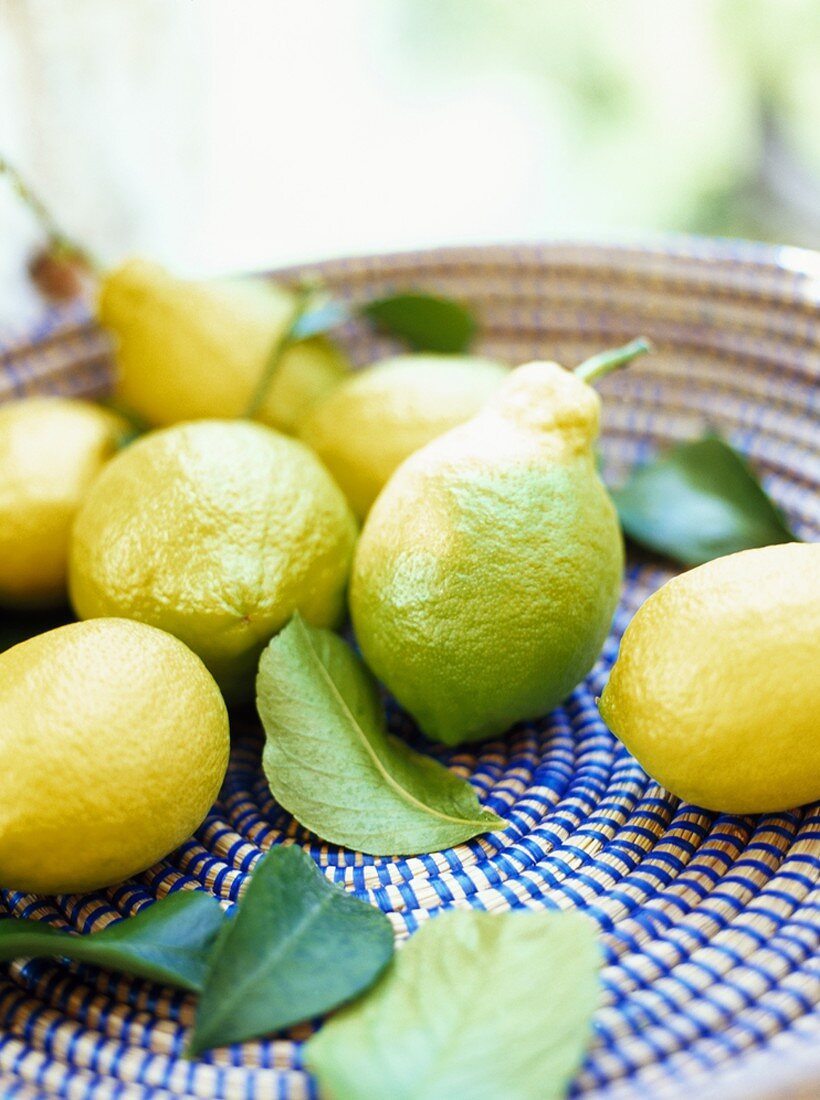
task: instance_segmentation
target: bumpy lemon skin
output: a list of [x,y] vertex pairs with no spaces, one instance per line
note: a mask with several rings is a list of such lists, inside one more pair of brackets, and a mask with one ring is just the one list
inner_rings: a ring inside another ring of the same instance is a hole
[[226,770],[229,752],[228,717],[220,691],[200,660],[176,638],[143,624],[117,619],[100,619],[61,627],[23,642],[0,655],[0,883],[2,887],[47,894],[82,892],[114,884],[153,865],[183,842],[202,822],[217,796]]
[[351,584],[351,613],[365,659],[430,738],[453,744],[500,734],[516,721],[544,714],[559,703],[591,668],[606,637],[619,595],[623,568],[623,545],[615,510],[597,474],[591,446],[598,429],[600,403],[596,392],[555,363],[536,363],[517,368],[473,420],[446,433],[407,459],[391,478],[368,516],[357,550]]
[[90,491],[74,525],[69,567],[69,594],[78,617],[118,616],[142,621],[173,633],[202,658],[231,703],[251,699],[258,657],[265,645],[298,609],[312,625],[335,627],[343,614],[345,593],[358,527],[341,491],[313,453],[300,442],[264,426],[246,421],[200,421],[151,432],[112,460]]
[[[269,355],[291,318],[295,299],[287,288],[259,279],[197,281],[177,278],[157,264],[132,258],[102,279],[98,302],[98,319],[115,337],[116,397],[152,426],[163,426],[194,419],[241,416],[248,406]],[[283,354],[257,419],[292,435],[298,420],[314,402],[343,378],[349,365],[345,355],[325,338],[318,337],[296,343]]]
[[34,397],[13,401],[0,407],[0,605],[16,608],[57,606],[65,601],[69,538],[72,522],[88,488],[126,434],[127,426],[121,418],[89,402],[62,397]]
[[641,606],[626,631],[599,707],[604,720],[651,776],[678,797],[707,809],[739,814],[781,811],[820,798],[820,693],[816,690],[820,665],[820,544],[791,543],[746,551],[719,558],[673,578]]
[[321,458],[345,493],[357,517],[364,518],[389,477],[408,456],[444,432],[474,416],[510,371],[498,361],[475,356],[435,354],[396,355],[352,374],[316,403],[300,422],[298,434]]

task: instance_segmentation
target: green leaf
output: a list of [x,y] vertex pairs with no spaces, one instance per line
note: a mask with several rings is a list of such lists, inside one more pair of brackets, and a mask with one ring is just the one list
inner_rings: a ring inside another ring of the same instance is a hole
[[262,764],[274,797],[297,821],[327,841],[372,854],[414,854],[439,850],[505,824],[496,814],[481,808],[471,784],[386,732],[383,713],[376,684],[352,650],[334,633],[310,626],[297,615],[262,653],[257,680],[257,706],[266,734]]
[[216,898],[201,891],[177,891],[143,909],[136,915],[110,925],[103,930],[85,935],[78,935],[57,929],[40,921],[14,918],[0,919],[0,960],[7,961],[23,957],[59,957],[92,964],[196,992],[203,987],[208,954],[225,921],[225,914]]
[[594,922],[577,913],[511,912],[500,914],[462,910],[435,917],[411,938],[371,993],[330,1020],[307,1044],[305,1060],[327,1094],[339,1100],[451,1100],[456,1097],[484,1100],[548,1100],[563,1096],[582,1059],[590,1034],[590,1021],[598,1000],[600,959]]
[[350,318],[350,314],[345,305],[340,302],[326,298],[316,298],[292,324],[290,331],[290,342],[297,342],[309,339],[318,335],[322,335],[347,322]]
[[701,440],[683,444],[635,472],[624,487],[612,493],[624,530],[632,539],[646,547],[688,565],[697,565],[718,557],[746,549],[796,540],[780,511],[771,501],[741,456],[719,437],[709,436]]
[[378,328],[404,340],[413,350],[456,353],[466,351],[472,343],[477,327],[475,318],[464,306],[452,300],[420,293],[402,293],[372,301],[361,307],[361,313],[375,324]]
[[236,914],[218,941],[212,957],[205,988],[200,999],[190,1049],[193,1055],[214,1047],[268,1034],[324,1013],[354,997],[372,984],[393,956],[394,939],[390,920],[379,910],[329,883],[307,854],[295,847],[274,848],[258,865]]

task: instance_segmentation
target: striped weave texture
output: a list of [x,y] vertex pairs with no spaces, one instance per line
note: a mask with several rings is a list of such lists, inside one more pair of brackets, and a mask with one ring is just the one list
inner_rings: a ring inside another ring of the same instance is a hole
[[[374,858],[326,845],[306,834],[272,800],[261,773],[258,729],[235,730],[231,769],[218,802],[200,831],[172,856],[135,880],[98,894],[47,899],[0,890],[0,913],[34,917],[86,932],[137,910],[171,890],[204,887],[231,904],[263,851],[281,841],[303,844],[332,879],[387,911],[400,938],[441,909],[462,904],[494,911],[520,907],[582,908],[599,922],[605,951],[604,991],[592,1045],[572,1089],[575,1097],[615,1098],[690,1095],[753,1052],[764,1050],[773,1064],[820,1041],[820,806],[754,818],[717,815],[680,802],[655,784],[605,728],[594,704],[616,655],[619,637],[639,604],[671,575],[668,566],[633,560],[610,638],[593,672],[557,712],[515,728],[504,739],[439,756],[473,781],[483,801],[508,820],[505,831],[438,854],[406,859]],[[603,453],[607,477],[616,484],[632,466],[667,445],[717,428],[749,457],[802,538],[820,539],[820,463],[817,410],[820,364],[820,255],[745,244],[676,240],[652,247],[561,245],[461,249],[337,261],[278,274],[320,276],[335,294],[353,301],[408,287],[439,292],[471,302],[482,321],[481,351],[519,363],[539,356],[573,364],[594,352],[643,333],[659,350],[599,384],[605,407]],[[34,960],[0,967],[0,1097],[129,1097],[316,1097],[316,1086],[302,1068],[300,1042],[309,1028],[272,1041],[249,1043],[190,1062],[182,1056],[194,1003],[183,994],[77,965]],[[0,347],[0,400],[38,392],[95,394],[109,381],[108,343],[81,310],[46,314],[38,331]],[[394,348],[353,322],[342,335],[355,360],[363,364]],[[406,717],[393,711],[392,728],[411,734]]]

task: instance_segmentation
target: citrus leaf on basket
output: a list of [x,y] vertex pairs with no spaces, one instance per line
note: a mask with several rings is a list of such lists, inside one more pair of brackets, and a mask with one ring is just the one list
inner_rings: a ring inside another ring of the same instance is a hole
[[624,531],[634,540],[647,548],[689,565],[697,565],[737,551],[797,540],[780,511],[769,498],[742,457],[720,437],[708,436],[700,440],[679,445],[668,453],[635,471],[625,486],[612,493]]
[[203,987],[209,952],[225,922],[225,913],[216,898],[204,891],[176,891],[143,909],[135,916],[118,921],[97,932],[79,935],[57,929],[40,921],[14,918],[0,919],[0,960],[7,961],[24,957],[58,957],[91,964],[195,992]]
[[445,1100],[465,1096],[473,1100],[549,1100],[563,1096],[582,1059],[591,1032],[590,1021],[598,1000],[600,958],[594,922],[576,912],[510,912],[502,914],[460,910],[433,919],[412,937],[371,992],[333,1018],[306,1044],[306,1063],[329,1095],[367,1100]]
[[309,626],[297,614],[283,631],[272,640],[261,657],[257,682],[257,706],[266,734],[262,765],[275,799],[303,825],[327,841],[372,854],[414,854],[439,850],[505,825],[497,815],[481,807],[472,786],[439,763],[415,751],[387,731],[376,683],[349,646],[330,631]]
[[470,347],[478,325],[471,312],[462,305],[450,299],[419,293],[401,293],[372,301],[360,307],[360,312],[380,329],[403,340],[415,350],[449,353],[464,352]]
[[210,964],[206,984],[199,1002],[190,1050],[193,1055],[211,1048],[268,1034],[324,1013],[354,997],[372,984],[393,956],[394,940],[391,923],[381,911],[328,882],[307,854],[295,847],[277,847],[259,862],[235,916],[217,942]]

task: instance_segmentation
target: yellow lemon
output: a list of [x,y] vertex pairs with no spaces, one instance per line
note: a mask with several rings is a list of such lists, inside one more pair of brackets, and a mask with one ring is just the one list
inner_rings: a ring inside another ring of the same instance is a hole
[[60,397],[38,397],[14,401],[0,407],[0,605],[28,607],[55,605],[65,601],[68,547],[71,524],[89,486],[126,435],[128,427],[118,416],[88,402]]
[[444,434],[407,459],[388,482],[368,515],[356,554],[351,587],[351,613],[365,659],[429,736],[450,744],[496,735],[518,720],[543,714],[559,703],[591,668],[605,639],[619,595],[623,561],[622,541],[615,510],[596,472],[593,444],[598,429],[600,402],[595,390],[555,363],[533,363],[514,369],[476,417]]
[[501,364],[489,359],[463,355],[410,354],[383,360],[350,376],[312,407],[300,424],[298,434],[318,453],[344,491],[356,514],[363,518],[388,479],[404,459],[442,433],[474,416],[510,371]]
[[44,893],[81,892],[116,883],[151,866],[173,850],[199,826],[215,800],[226,772],[229,750],[228,718],[220,691],[200,660],[173,636],[142,624],[114,618],[64,626],[21,643],[0,655],[0,887]]
[[[163,426],[190,419],[240,416],[248,406],[272,349],[287,327],[294,310],[294,297],[288,289],[260,279],[199,281],[178,279],[156,264],[134,258],[107,275],[102,282],[98,306],[99,320],[116,338],[117,398],[151,425]],[[309,406],[343,377],[348,365],[343,355],[325,338],[317,337],[294,344],[284,353],[256,418],[286,432],[293,432],[297,420]]]
[[600,705],[603,718],[651,776],[677,796],[708,809],[737,813],[754,813],[783,810],[820,798],[820,694],[817,689],[820,666],[820,545],[790,543],[737,553],[711,561],[669,581],[642,605],[627,629]]
[[114,458],[89,492],[75,524],[70,556],[70,596],[80,618],[114,615],[141,620],[175,634],[201,657],[228,696],[237,700],[251,695],[257,660],[266,643],[297,610],[313,625],[332,626],[340,619],[357,530],[345,497],[314,454],[301,443],[264,426],[243,421],[198,421],[150,433]]

